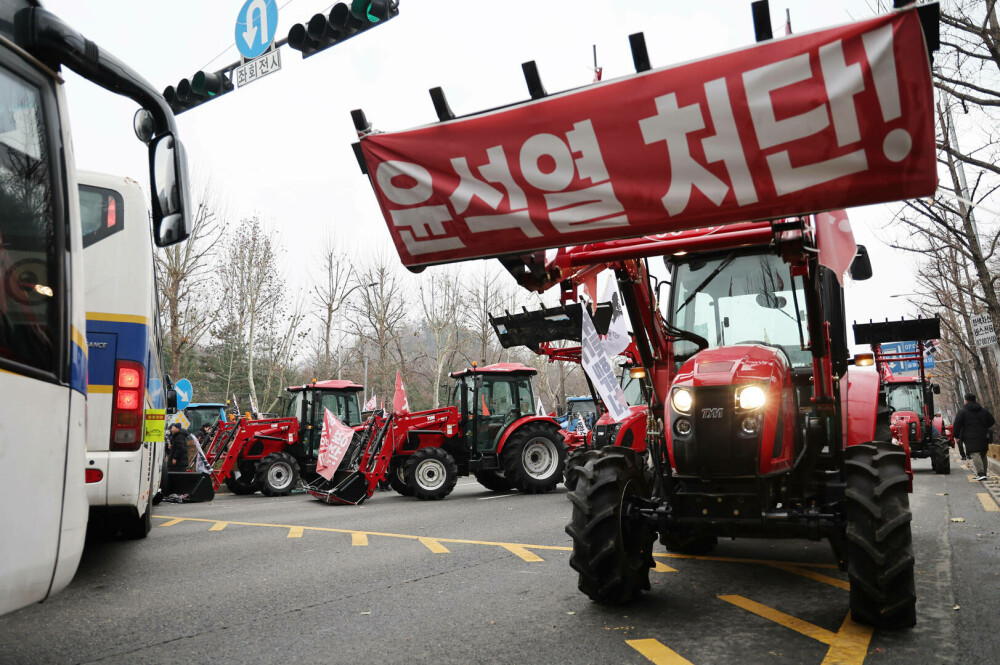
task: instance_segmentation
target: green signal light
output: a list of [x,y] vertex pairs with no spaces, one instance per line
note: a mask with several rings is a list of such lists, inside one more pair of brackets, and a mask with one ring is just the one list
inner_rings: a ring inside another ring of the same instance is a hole
[[372,23],[377,23],[380,19],[377,17],[372,15],[371,12],[372,3],[369,2],[366,9],[366,13],[368,20]]

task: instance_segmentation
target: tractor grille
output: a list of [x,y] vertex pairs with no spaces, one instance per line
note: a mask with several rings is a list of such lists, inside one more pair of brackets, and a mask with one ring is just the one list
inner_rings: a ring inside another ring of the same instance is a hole
[[675,460],[679,474],[683,476],[695,476],[707,479],[713,478],[754,476],[756,472],[759,442],[759,434],[748,436],[740,432],[740,421],[744,414],[737,414],[734,401],[735,386],[713,386],[693,388],[694,403],[693,412],[690,417],[693,427],[692,432],[684,437],[674,434],[673,439]]
[[595,427],[592,439],[593,448],[598,449],[614,444],[615,439],[619,426],[617,423],[610,425],[600,425]]

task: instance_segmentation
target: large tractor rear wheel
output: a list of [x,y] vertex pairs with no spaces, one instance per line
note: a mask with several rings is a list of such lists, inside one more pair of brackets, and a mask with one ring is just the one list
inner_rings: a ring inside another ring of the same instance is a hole
[[293,456],[283,452],[277,452],[266,456],[257,464],[254,482],[265,496],[284,496],[289,494],[296,488],[299,477],[299,471],[298,464]]
[[947,475],[951,473],[950,454],[949,447],[946,440],[942,439],[937,439],[934,444],[934,450],[932,456],[932,468],[936,474]]
[[512,483],[504,476],[502,471],[494,469],[476,471],[474,475],[477,481],[487,489],[497,492],[502,492],[512,490]]
[[576,468],[583,465],[587,448],[580,447],[568,453],[565,460],[564,477],[563,483],[571,492],[575,489],[577,482]]
[[420,449],[413,453],[403,466],[405,482],[413,491],[413,496],[422,500],[439,500],[449,495],[457,484],[457,466],[451,455],[441,448],[430,447]]
[[630,450],[621,448],[606,448],[600,451],[587,451],[584,464],[575,471],[578,480],[575,490],[569,494],[573,507],[571,522],[565,529],[574,541],[570,564],[579,574],[578,588],[594,601],[606,604],[621,604],[633,600],[641,591],[650,589],[649,570],[653,566],[652,549],[655,535],[653,529],[639,518],[629,516],[629,508],[638,501],[651,498],[651,491],[647,484],[640,457]]
[[565,445],[553,427],[537,422],[529,422],[518,429],[507,442],[502,453],[502,461],[504,468],[504,476],[520,491],[527,494],[546,493],[554,490],[563,479],[566,451]]
[[404,471],[404,463],[397,460],[390,463],[390,467],[388,473],[388,481],[391,488],[399,494],[405,497],[409,497],[414,496],[414,491],[412,487],[407,484]]
[[906,454],[894,444],[884,441],[847,447],[846,476],[846,531],[851,614],[854,620],[882,628],[894,629],[913,626],[916,620],[915,607],[914,563],[911,532],[911,514],[908,503],[908,478],[905,471]]

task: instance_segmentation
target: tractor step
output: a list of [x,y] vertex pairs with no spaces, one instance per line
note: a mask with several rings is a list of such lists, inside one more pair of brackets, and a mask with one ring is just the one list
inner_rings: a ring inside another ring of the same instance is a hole
[[486,453],[484,452],[469,460],[469,470],[472,474],[477,471],[495,470],[501,468],[498,454],[494,452]]

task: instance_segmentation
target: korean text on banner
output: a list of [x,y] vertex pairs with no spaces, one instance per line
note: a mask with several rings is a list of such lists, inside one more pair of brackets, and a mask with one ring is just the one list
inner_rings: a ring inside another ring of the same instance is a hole
[[326,479],[331,480],[336,470],[339,466],[354,436],[354,430],[340,421],[329,409],[324,408],[323,427],[321,437],[316,469],[317,473]]
[[369,134],[359,141],[375,193],[402,262],[411,267],[753,220],[767,219],[931,195],[937,186],[932,87],[926,46],[916,10],[911,9],[844,26],[763,43],[715,57],[606,82],[490,112],[407,131]]
[[615,422],[623,420],[629,413],[629,408],[620,385],[589,312],[583,307],[581,343],[581,355],[582,365]]

